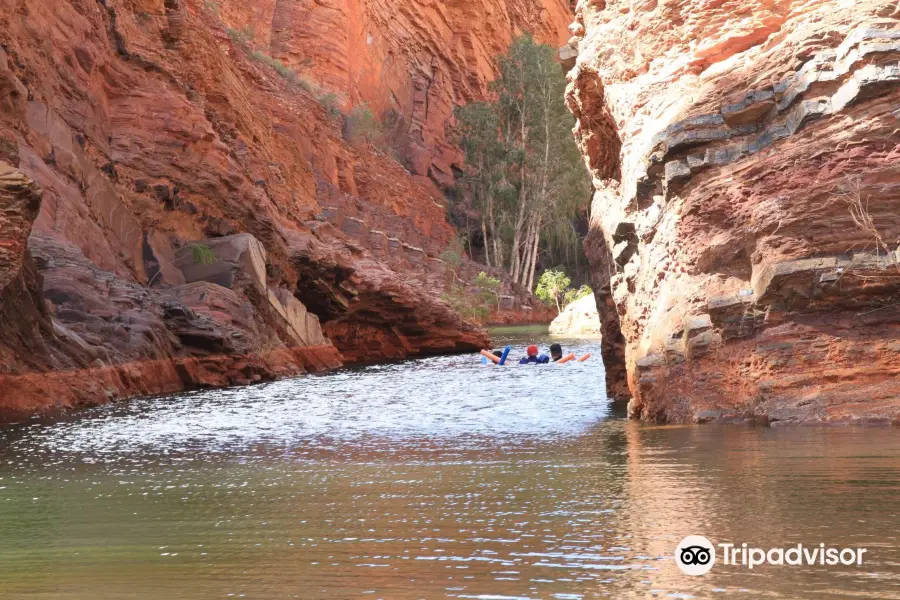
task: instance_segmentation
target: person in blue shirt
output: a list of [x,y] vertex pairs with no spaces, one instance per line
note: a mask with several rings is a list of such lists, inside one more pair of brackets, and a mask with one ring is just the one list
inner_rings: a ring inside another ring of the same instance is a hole
[[519,364],[545,364],[549,363],[550,359],[547,355],[538,355],[538,347],[535,345],[531,345],[527,347],[527,356],[523,358],[519,361]]

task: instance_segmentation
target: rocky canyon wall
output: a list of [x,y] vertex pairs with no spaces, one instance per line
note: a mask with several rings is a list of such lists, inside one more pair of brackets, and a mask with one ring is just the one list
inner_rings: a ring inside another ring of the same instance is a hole
[[347,107],[366,103],[402,137],[404,160],[416,180],[436,193],[438,188],[454,182],[454,166],[464,160],[457,148],[445,140],[445,128],[456,106],[475,99],[484,99],[496,72],[496,57],[505,52],[514,36],[529,32],[539,41],[558,47],[568,38],[572,14],[569,0],[458,0],[451,2],[436,0],[266,0],[256,3],[224,0],[217,4],[222,18],[234,28],[251,31],[257,42],[274,56],[328,91],[337,93]]
[[574,31],[579,51],[566,98],[577,119],[576,135],[595,180],[591,233],[588,244],[604,331],[604,355],[611,392],[630,398],[634,416],[670,421],[755,420],[774,422],[867,420],[893,423],[900,418],[900,4],[893,0],[579,0]]
[[[259,59],[227,33],[228,19],[237,27],[250,26],[277,54],[319,72],[318,80],[340,85],[346,94],[386,106],[396,94],[399,109],[421,131],[432,130],[454,102],[479,94],[490,75],[489,57],[534,17],[544,34],[563,20],[530,2],[506,3],[423,4],[421,14],[406,3],[217,3],[192,0],[3,0],[0,22],[0,414],[7,417],[191,387],[250,383],[360,361],[478,349],[488,343],[484,331],[464,321],[438,297],[453,271],[438,258],[454,235],[427,167],[417,176],[373,146],[347,143],[339,119],[311,91]],[[429,165],[450,150],[441,139],[423,134],[418,141]],[[390,76],[371,73],[367,65],[391,63]],[[440,82],[423,91],[419,68]],[[363,72],[377,78],[378,84],[364,82]],[[359,52],[377,41],[378,52]]]

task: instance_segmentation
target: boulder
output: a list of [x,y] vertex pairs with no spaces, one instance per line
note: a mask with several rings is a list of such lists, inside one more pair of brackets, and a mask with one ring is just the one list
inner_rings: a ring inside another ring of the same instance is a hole
[[551,335],[563,337],[599,337],[602,332],[600,319],[594,294],[590,294],[568,305],[553,321],[550,326]]
[[306,307],[290,292],[282,288],[277,288],[268,292],[268,299],[270,304],[288,325],[289,333],[298,345],[303,346],[329,345],[332,343],[324,336],[318,317],[308,311]]
[[190,283],[201,281],[213,283],[229,289],[238,289],[249,284],[262,292],[266,289],[266,251],[262,244],[251,234],[238,234],[224,237],[208,239],[190,242],[175,252],[175,266],[182,272],[185,282]]

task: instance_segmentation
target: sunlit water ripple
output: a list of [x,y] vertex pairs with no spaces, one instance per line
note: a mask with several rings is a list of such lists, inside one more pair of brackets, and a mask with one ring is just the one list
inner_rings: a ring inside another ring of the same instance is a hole
[[[900,487],[900,448],[892,430],[777,430],[735,427],[648,427],[622,420],[604,397],[602,365],[596,360],[562,366],[482,366],[475,356],[456,356],[346,370],[253,387],[141,400],[90,410],[60,420],[31,422],[0,433],[0,597],[37,599],[206,598],[475,598],[485,600],[675,597],[900,598],[898,491]],[[671,558],[675,544],[686,534],[769,546],[791,542],[866,545],[872,558],[863,568],[749,571],[717,567],[705,578],[688,578],[678,571]],[[596,342],[567,342],[568,349],[599,354]]]
[[[423,437],[446,440],[465,446],[474,441],[546,438],[554,436],[577,436],[610,412],[604,395],[602,365],[599,361],[557,365],[491,367],[482,365],[478,358],[469,355],[432,358],[361,368],[243,388],[193,393],[171,398],[137,400],[122,406],[100,408],[83,414],[78,419],[35,431],[44,450],[118,455],[153,449],[157,451],[227,452],[260,443],[289,448],[315,440],[348,443],[368,438],[388,440],[400,446]],[[599,351],[593,343],[578,342],[578,352]],[[33,444],[34,436],[22,443]]]

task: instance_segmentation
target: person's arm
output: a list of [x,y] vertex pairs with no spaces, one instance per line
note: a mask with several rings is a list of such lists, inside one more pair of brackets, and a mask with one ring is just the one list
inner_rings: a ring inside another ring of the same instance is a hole
[[538,363],[541,364],[547,364],[551,361],[550,360],[549,356],[545,355],[540,355],[538,359]]
[[528,364],[528,359],[527,357],[525,358],[520,359],[519,364],[521,365]]

